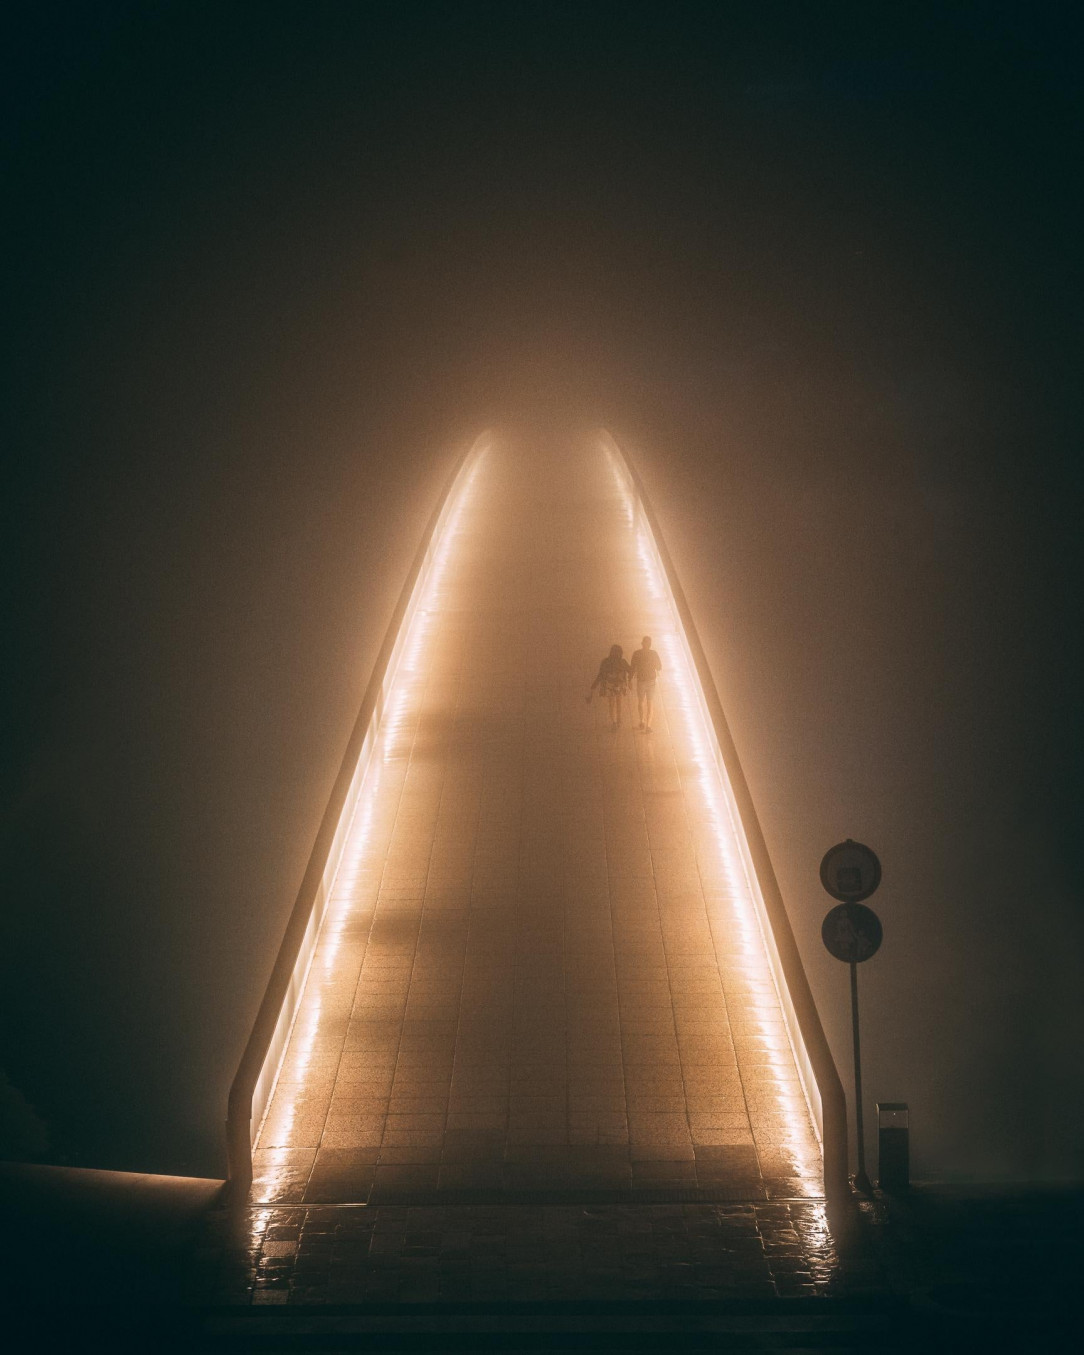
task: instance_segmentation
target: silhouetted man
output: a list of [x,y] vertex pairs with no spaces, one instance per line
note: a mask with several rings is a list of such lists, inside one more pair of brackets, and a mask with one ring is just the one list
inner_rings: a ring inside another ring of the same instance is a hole
[[638,728],[647,732],[651,731],[654,699],[657,677],[662,667],[660,657],[651,647],[651,637],[644,636],[642,642],[641,648],[632,654],[630,664],[636,686],[639,721]]

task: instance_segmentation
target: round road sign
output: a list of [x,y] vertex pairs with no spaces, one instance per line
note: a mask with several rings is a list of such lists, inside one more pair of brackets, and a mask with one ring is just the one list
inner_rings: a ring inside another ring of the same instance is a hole
[[867,898],[875,892],[881,880],[881,866],[876,854],[865,845],[849,839],[831,848],[825,855],[820,866],[820,877],[823,887],[831,896],[844,902],[858,902]]
[[865,905],[854,903],[843,903],[830,910],[822,925],[822,940],[827,950],[838,960],[849,963],[859,963],[868,959],[876,953],[882,943],[883,935],[882,925],[876,914]]

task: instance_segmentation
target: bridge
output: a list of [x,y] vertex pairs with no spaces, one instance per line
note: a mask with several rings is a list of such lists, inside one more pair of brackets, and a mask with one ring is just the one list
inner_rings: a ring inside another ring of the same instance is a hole
[[[399,1203],[546,1200],[772,1200],[841,1196],[847,1187],[843,1092],[824,1039],[741,768],[690,613],[641,482],[618,445],[603,432],[575,447],[526,452],[489,435],[478,440],[456,468],[426,533],[373,676],[229,1103],[230,1173],[236,1192],[254,1203]],[[652,732],[638,730],[633,697],[615,731],[602,701],[584,701],[600,660],[614,642],[629,652],[650,634],[663,663]]]

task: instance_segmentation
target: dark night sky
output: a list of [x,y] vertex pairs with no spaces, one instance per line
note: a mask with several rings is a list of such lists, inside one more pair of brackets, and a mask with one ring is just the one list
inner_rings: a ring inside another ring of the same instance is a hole
[[5,19],[4,461],[0,868],[6,894],[0,943],[4,1150],[95,1166],[221,1174],[224,1102],[388,615],[451,456],[483,426],[563,437],[605,423],[641,461],[701,627],[839,1063],[848,1065],[844,971],[820,951],[819,855],[841,836],[865,838],[883,854],[885,949],[863,969],[870,1097],[910,1100],[919,1175],[1080,1176],[1084,733],[1081,686],[1079,161],[1081,53],[1066,22],[1037,5],[844,6],[105,3],[16,4]]

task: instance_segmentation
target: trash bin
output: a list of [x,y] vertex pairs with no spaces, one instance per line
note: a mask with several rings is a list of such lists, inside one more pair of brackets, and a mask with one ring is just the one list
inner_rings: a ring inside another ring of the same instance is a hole
[[878,1163],[880,1188],[887,1192],[906,1192],[909,1187],[909,1111],[907,1103],[878,1102],[876,1106],[878,1117]]

